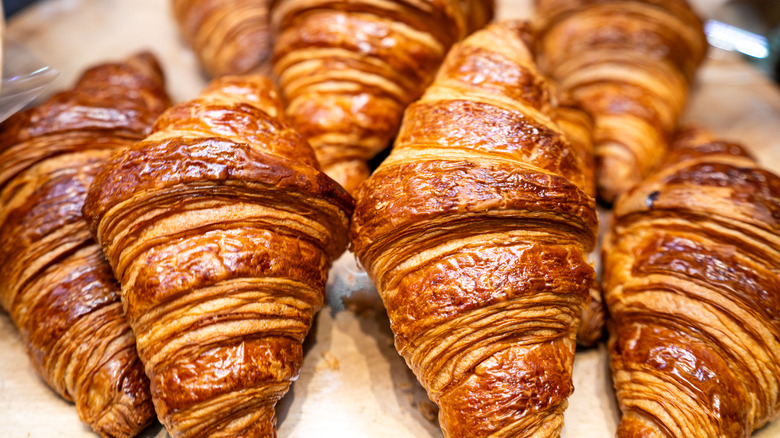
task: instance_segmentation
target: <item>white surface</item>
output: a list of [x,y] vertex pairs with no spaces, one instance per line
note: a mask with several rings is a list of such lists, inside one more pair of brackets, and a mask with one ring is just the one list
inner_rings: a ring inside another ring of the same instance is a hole
[[[305,345],[304,365],[299,379],[278,407],[279,436],[299,438],[322,437],[357,438],[442,437],[436,423],[425,417],[433,413],[426,395],[393,347],[388,320],[375,293],[347,254],[338,262],[331,276],[328,307],[321,311]],[[167,0],[48,0],[18,16],[8,25],[8,33],[63,73],[49,92],[70,85],[85,67],[106,60],[123,58],[140,49],[152,49],[162,62],[174,101],[194,97],[205,82],[198,72],[193,54],[183,47],[169,14]],[[700,122],[725,137],[740,141],[751,148],[767,167],[780,172],[780,91],[748,66],[727,58],[709,60],[701,75],[685,119]],[[0,317],[0,438],[95,437],[78,419],[73,406],[63,401],[42,382],[30,365],[19,337],[5,313]],[[577,353],[574,375],[575,391],[565,418],[563,438],[599,438],[613,436],[619,418],[606,360],[606,350],[603,344],[596,349]],[[531,0],[506,0],[499,10],[500,18],[525,17]],[[780,420],[754,435],[758,438],[780,437]],[[145,437],[167,437],[157,424],[141,435]],[[343,284],[356,282],[365,287],[345,296]],[[722,1],[698,0],[705,9]]]

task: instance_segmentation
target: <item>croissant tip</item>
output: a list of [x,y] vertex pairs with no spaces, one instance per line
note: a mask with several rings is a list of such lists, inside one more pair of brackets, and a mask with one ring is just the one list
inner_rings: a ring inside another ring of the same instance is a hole
[[616,438],[667,438],[667,434],[663,433],[656,423],[649,416],[641,414],[633,410],[624,413],[621,419],[616,434]]
[[161,65],[157,56],[150,50],[144,50],[132,55],[125,60],[126,64],[131,66],[145,75],[161,84],[165,83],[165,76]]

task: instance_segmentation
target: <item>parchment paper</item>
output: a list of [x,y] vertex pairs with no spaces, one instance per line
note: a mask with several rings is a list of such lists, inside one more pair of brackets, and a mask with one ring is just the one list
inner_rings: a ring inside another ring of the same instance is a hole
[[[277,408],[279,437],[404,438],[442,437],[435,419],[435,408],[393,347],[389,323],[378,296],[349,253],[344,255],[334,266],[328,286],[328,306],[319,313],[305,346],[305,356],[301,376]],[[69,86],[87,66],[106,60],[120,59],[142,49],[150,49],[160,58],[168,80],[168,89],[176,101],[194,97],[205,83],[191,52],[183,44],[172,21],[168,0],[51,0],[42,2],[8,22],[7,34],[62,72],[49,92]],[[741,60],[723,52],[712,52],[700,74],[685,119],[708,126],[724,138],[737,140],[750,148],[768,169],[780,172],[780,90]],[[35,373],[25,353],[21,339],[5,313],[0,315],[0,438],[97,437],[77,419],[75,407],[59,398]],[[574,373],[575,390],[565,417],[564,438],[597,438],[613,436],[619,418],[607,364],[604,344],[577,354]],[[499,7],[499,18],[526,18],[531,1],[504,0]],[[780,437],[780,419],[753,435],[757,438]],[[700,0],[694,3],[706,14],[724,0]],[[168,437],[159,423],[144,431],[143,437]]]

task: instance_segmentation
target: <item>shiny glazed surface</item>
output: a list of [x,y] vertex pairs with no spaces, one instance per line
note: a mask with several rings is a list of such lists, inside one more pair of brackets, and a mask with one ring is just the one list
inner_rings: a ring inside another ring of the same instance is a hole
[[333,259],[346,249],[348,220],[354,204],[350,196],[332,180],[317,170],[313,153],[305,141],[281,120],[282,105],[271,81],[261,76],[228,76],[214,81],[194,100],[177,105],[158,118],[151,136],[114,154],[91,188],[84,211],[122,287],[122,298],[138,342],[138,351],[151,381],[152,395],[159,418],[173,437],[275,436],[275,405],[297,377],[302,362],[302,344],[317,310],[323,305],[325,281]]
[[135,339],[122,310],[117,283],[97,244],[90,234],[81,211],[89,185],[113,151],[142,138],[150,131],[153,121],[170,103],[164,90],[160,68],[151,55],[141,54],[122,63],[104,64],[88,70],[71,90],[58,93],[41,106],[16,115],[0,126],[0,247],[0,301],[19,329],[33,364],[44,380],[64,398],[75,402],[80,419],[105,437],[133,437],[152,421],[154,414],[147,380],[135,348]]
[[287,102],[287,110],[291,122],[312,145],[325,172],[352,193],[369,174],[368,161],[387,146],[397,132],[405,107],[420,97],[432,80],[438,68],[452,44],[487,23],[493,15],[493,0],[442,0],[418,2],[406,0],[380,2],[365,0],[346,2],[327,0],[276,0],[272,7],[272,25],[277,31],[274,47],[274,72],[278,77]]
[[197,56],[201,66],[210,76],[215,77],[268,71],[271,54],[271,41],[272,37],[269,26],[269,0],[170,0],[171,8],[180,32]]
[[[557,105],[553,109],[553,116],[556,122],[563,132],[582,163],[581,167],[584,180],[584,191],[591,197],[596,197],[595,172],[595,165],[591,135],[593,128],[593,121],[589,114],[582,110],[568,94],[558,91],[557,98]],[[606,314],[599,280],[592,284],[589,292],[590,302],[583,310],[580,326],[577,335],[577,344],[586,347],[593,347],[603,336]],[[598,247],[590,253],[590,259],[596,259]]]
[[379,290],[388,312],[396,347],[439,408],[439,422],[446,437],[559,436],[567,397],[572,393],[571,375],[576,330],[595,274],[585,255],[594,247],[597,222],[594,199],[587,194],[583,160],[554,121],[549,88],[534,66],[531,50],[532,36],[526,24],[506,21],[479,31],[453,47],[431,88],[408,109],[392,153],[356,193],[357,205],[350,233],[354,251]]
[[618,200],[615,211],[615,223],[604,248],[605,296],[612,318],[609,346],[615,386],[623,417],[618,429],[618,437],[745,437],[778,415],[780,372],[780,297],[776,294],[780,287],[780,177],[759,168],[739,145],[720,141],[701,129],[682,130],[659,170]]
[[612,203],[617,196],[637,183],[659,164],[665,153],[687,99],[688,88],[696,69],[703,59],[707,45],[701,22],[684,0],[537,0],[536,22],[541,34],[537,48],[541,67],[594,118],[593,138],[595,149],[599,197]]

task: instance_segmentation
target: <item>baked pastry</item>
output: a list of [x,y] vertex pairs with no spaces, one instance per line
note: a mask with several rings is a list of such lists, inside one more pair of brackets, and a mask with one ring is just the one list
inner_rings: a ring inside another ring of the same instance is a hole
[[387,146],[396,133],[405,107],[419,97],[433,78],[437,69],[451,45],[490,20],[493,12],[493,0],[447,0],[439,2],[415,2],[406,0],[334,2],[330,0],[277,0],[272,7],[272,25],[276,33],[273,67],[287,101],[287,112],[291,121],[313,146],[324,172],[340,183],[351,193],[369,174],[368,161]]
[[618,431],[618,437],[745,437],[778,415],[780,376],[780,325],[777,319],[780,297],[776,292],[780,283],[780,177],[759,168],[740,146],[718,140],[699,129],[682,130],[662,166],[641,184],[624,194],[615,205],[615,223],[604,247],[605,297],[611,314],[609,346],[614,382],[623,416]]
[[173,437],[200,437],[275,436],[275,405],[298,375],[302,359],[302,344],[317,310],[323,305],[325,284],[331,261],[345,250],[353,200],[338,184],[317,170],[315,155],[304,139],[279,119],[284,110],[271,81],[261,76],[226,76],[211,83],[197,99],[176,105],[160,116],[150,137],[115,154],[94,181],[83,209],[122,287],[122,299],[137,339],[138,351],[151,382],[152,395],[158,416]]
[[473,34],[450,51],[431,88],[407,109],[392,153],[356,192],[356,208],[350,233],[354,252],[378,288],[388,313],[396,347],[439,408],[439,421],[446,437],[559,437],[566,402],[573,389],[571,378],[577,328],[595,273],[586,258],[595,243],[597,220],[594,199],[586,194],[582,160],[554,122],[547,83],[534,66],[531,50],[532,34],[524,22],[503,22]]
[[155,59],[145,52],[124,62],[105,64],[87,70],[72,89],[55,95],[42,105],[13,116],[0,126],[0,248],[0,302],[19,330],[35,368],[47,383],[66,400],[75,402],[80,419],[105,437],[127,437],[135,435],[155,418],[147,380],[136,352],[134,336],[124,317],[117,284],[81,213],[88,186],[113,150],[143,138],[150,130],[155,119],[171,103],[164,91],[162,74]]
[[536,25],[539,29],[538,57],[541,68],[561,85],[563,91],[569,92],[594,119],[594,139],[599,197],[610,203],[621,193],[637,183],[658,164],[668,148],[668,144],[686,100],[689,85],[705,53],[707,45],[701,21],[683,0],[537,0]]
[[172,0],[173,15],[181,33],[185,40],[193,49],[201,65],[210,76],[214,77],[270,71],[271,43],[271,34],[269,26],[269,14],[270,0]]
[[[595,172],[595,167],[591,137],[593,126],[592,120],[588,114],[581,109],[571,97],[565,94],[558,93],[557,102],[552,109],[553,118],[579,157],[582,163],[581,169],[584,177],[583,190],[592,197],[596,197]],[[595,280],[590,289],[590,303],[584,307],[580,325],[577,335],[577,343],[585,347],[591,347],[602,339],[605,320],[605,308],[599,283]],[[591,254],[593,256],[598,251],[597,247]]]
[[[590,301],[583,309],[580,326],[579,326],[576,339],[578,344],[584,347],[592,347],[603,338],[606,315],[606,310],[600,286],[598,281],[594,281],[589,290]],[[598,248],[592,252],[597,252]]]

